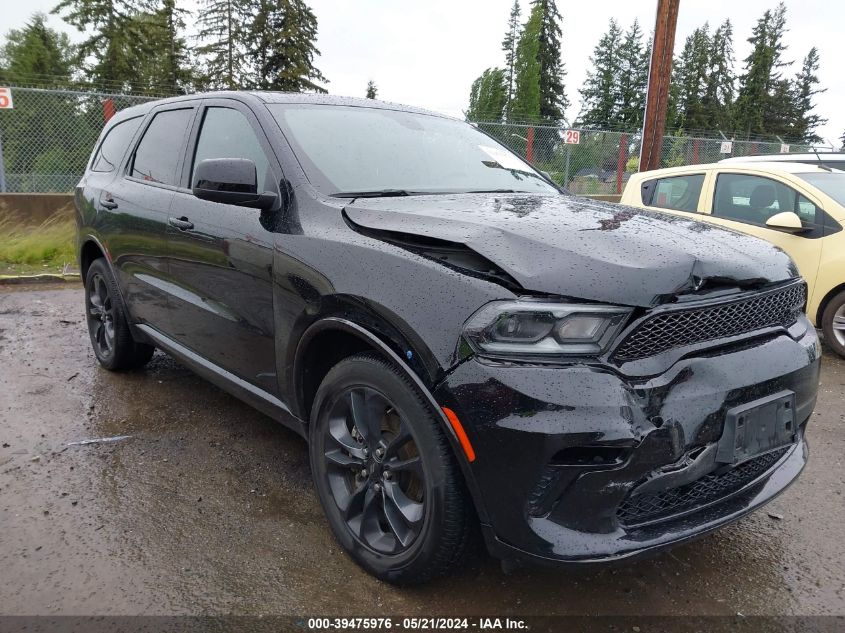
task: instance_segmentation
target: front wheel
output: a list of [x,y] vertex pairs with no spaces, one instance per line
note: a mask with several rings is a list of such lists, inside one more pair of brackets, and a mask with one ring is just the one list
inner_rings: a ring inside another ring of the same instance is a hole
[[836,353],[845,358],[845,290],[832,298],[827,304],[823,313],[821,325],[825,341]]
[[474,516],[461,474],[443,430],[416,386],[397,368],[375,355],[363,354],[344,359],[327,374],[317,393],[311,415],[309,445],[311,465],[317,492],[335,537],[358,564],[380,579],[397,584],[418,584],[452,570],[464,562],[474,527]]
[[131,369],[141,367],[150,360],[154,352],[155,347],[134,341],[130,330],[125,309],[114,278],[104,259],[100,258],[92,263],[87,271],[85,283],[85,294],[86,316],[92,348],[99,363],[108,370]]

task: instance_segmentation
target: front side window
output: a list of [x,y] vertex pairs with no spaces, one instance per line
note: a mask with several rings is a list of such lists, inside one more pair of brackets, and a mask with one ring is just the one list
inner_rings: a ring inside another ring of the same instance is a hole
[[108,132],[100,146],[92,162],[91,170],[97,172],[113,172],[126,151],[128,145],[142,121],[142,117],[136,117],[115,124]]
[[794,212],[799,216],[806,227],[816,224],[816,216],[818,212],[816,205],[792,188],[776,180],[759,176],[739,174],[720,174],[717,179],[712,212],[714,216],[765,226],[766,221],[773,216],[786,211]]
[[258,192],[266,191],[272,179],[268,160],[254,131],[246,117],[240,112],[234,109],[222,107],[211,107],[206,110],[194,157],[191,182],[194,182],[193,174],[201,160],[217,158],[234,158],[249,159],[256,164]]
[[820,190],[841,205],[845,207],[845,172],[841,171],[836,171],[832,172],[822,172],[800,173],[794,174],[798,177]]
[[156,114],[147,128],[137,147],[131,172],[132,176],[146,181],[171,185],[175,185],[177,181],[176,169],[181,153],[183,140],[193,113],[192,109],[165,110]]
[[479,191],[558,193],[535,169],[496,141],[466,123],[439,116],[378,108],[305,104],[270,104],[269,108],[291,144],[310,182],[325,194],[346,194],[354,192],[463,193]]
[[697,212],[698,204],[704,181],[704,174],[693,174],[659,179],[654,183],[650,206],[674,210]]

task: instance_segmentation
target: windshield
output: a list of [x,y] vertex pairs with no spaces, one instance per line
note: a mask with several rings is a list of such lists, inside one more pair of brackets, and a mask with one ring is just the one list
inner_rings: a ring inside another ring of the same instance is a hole
[[839,204],[845,206],[845,171],[835,171],[831,172],[801,173],[794,174],[814,186],[833,199]]
[[412,195],[416,193],[454,193],[484,191],[504,191],[553,193],[557,192],[529,165],[491,138],[465,123],[436,116],[375,108],[306,104],[291,105],[270,104],[269,109],[285,133],[312,184],[322,192],[331,195],[365,192],[374,195]]

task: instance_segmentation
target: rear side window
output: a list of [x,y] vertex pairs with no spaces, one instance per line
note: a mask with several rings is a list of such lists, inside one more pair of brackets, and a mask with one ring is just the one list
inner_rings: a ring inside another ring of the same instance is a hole
[[764,225],[768,219],[777,214],[786,211],[794,212],[799,216],[804,226],[811,227],[817,223],[817,206],[792,188],[783,183],[765,177],[741,174],[720,174],[717,179],[712,212],[714,216],[755,224]]
[[689,175],[672,177],[649,181],[649,187],[643,186],[643,203],[649,206],[682,211],[697,212],[698,204],[704,181],[704,174]]
[[158,112],[153,118],[136,149],[131,174],[134,177],[151,182],[173,185],[177,182],[176,169],[181,153],[183,141],[193,113],[191,108]]
[[108,131],[91,164],[91,171],[110,173],[115,170],[120,160],[124,155],[128,145],[142,121],[142,117],[136,117],[116,124]]

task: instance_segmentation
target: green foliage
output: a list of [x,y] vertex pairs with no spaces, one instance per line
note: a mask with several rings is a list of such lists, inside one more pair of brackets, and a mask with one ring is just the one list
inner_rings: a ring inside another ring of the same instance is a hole
[[507,29],[505,36],[502,42],[502,49],[505,54],[505,81],[507,89],[506,110],[508,109],[513,98],[514,88],[516,56],[519,38],[521,9],[519,0],[514,0],[509,17]]
[[709,26],[706,22],[702,27],[697,28],[686,40],[681,54],[674,67],[673,80],[677,85],[676,94],[676,119],[673,123],[673,127],[681,127],[692,130],[703,130],[709,127],[709,111],[705,93],[710,69],[711,39],[709,32]]
[[18,82],[25,83],[37,78],[48,77],[58,80],[70,80],[73,72],[75,52],[66,34],[58,32],[46,26],[46,16],[41,13],[35,13],[23,28],[10,30],[6,35],[6,44],[0,50],[0,79],[5,82],[12,83]]
[[37,266],[58,267],[76,262],[74,241],[75,235],[75,224],[72,217],[62,214],[53,215],[37,227],[26,227],[13,222],[6,214],[0,213],[0,269],[7,269],[11,265],[16,269],[22,266],[27,268]]
[[319,55],[315,42],[317,35],[317,18],[303,0],[245,0],[251,4],[250,9],[254,17],[246,23],[247,39],[246,56],[252,67],[248,83],[262,89],[298,92],[310,91],[323,93],[328,92],[321,84],[329,82],[314,65],[314,58]]
[[366,93],[365,97],[369,99],[377,99],[377,86],[373,80],[369,80],[367,86]]
[[618,126],[624,129],[636,129],[641,128],[643,123],[650,59],[650,44],[643,45],[643,33],[636,18],[622,40],[619,52],[619,74],[618,87],[619,101]]
[[619,52],[621,46],[622,32],[615,19],[611,18],[608,29],[600,39],[590,59],[593,69],[589,71],[580,92],[582,99],[582,111],[578,118],[582,125],[594,127],[611,127],[619,123],[619,109],[618,96],[621,73],[621,62]]
[[639,169],[639,156],[630,156],[626,162],[625,169],[626,173],[636,173]]
[[532,15],[535,9],[539,9],[539,21],[537,55],[539,69],[540,117],[544,120],[563,120],[565,109],[570,105],[565,93],[563,81],[565,74],[561,53],[561,32],[560,23],[562,19],[556,5],[556,0],[532,0]]
[[507,89],[505,71],[499,68],[488,68],[472,83],[468,109],[466,113],[466,118],[471,121],[499,121],[502,117],[507,101]]
[[[241,42],[247,41],[251,28],[249,22],[249,7],[246,0],[201,0],[196,22],[198,29],[197,38],[201,43],[195,50],[204,60],[203,74],[201,78],[201,84],[204,88],[235,89],[244,84],[246,71],[243,46]],[[251,22],[262,27],[265,13],[259,12]]]
[[514,89],[514,96],[510,105],[509,116],[523,120],[539,120],[541,113],[540,80],[539,44],[543,8],[539,5],[534,5],[532,9],[528,20],[523,29],[516,49]]
[[819,82],[817,74],[819,66],[819,56],[816,47],[812,47],[803,62],[801,70],[797,74],[792,86],[792,102],[795,109],[790,137],[809,143],[814,143],[822,140],[815,132],[816,128],[827,120],[812,112],[814,108],[813,97],[825,90],[817,88]]

